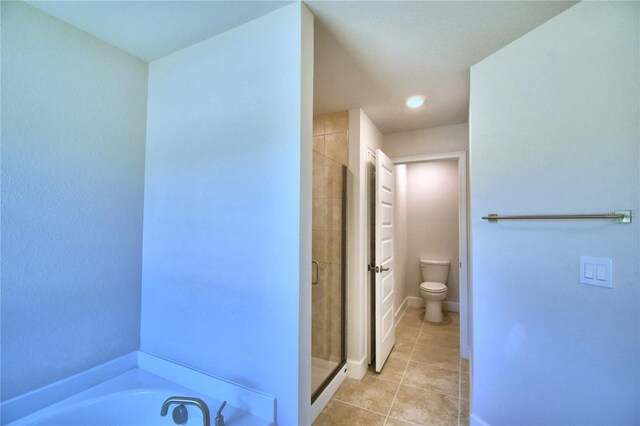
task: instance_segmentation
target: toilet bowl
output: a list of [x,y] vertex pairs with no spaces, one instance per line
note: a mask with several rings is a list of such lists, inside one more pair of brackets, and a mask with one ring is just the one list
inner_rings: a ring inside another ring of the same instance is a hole
[[425,321],[437,323],[443,321],[442,306],[442,301],[446,299],[448,289],[446,285],[450,266],[450,262],[446,261],[424,260],[420,260],[421,275],[423,281],[420,285],[420,292],[426,303],[425,310]]

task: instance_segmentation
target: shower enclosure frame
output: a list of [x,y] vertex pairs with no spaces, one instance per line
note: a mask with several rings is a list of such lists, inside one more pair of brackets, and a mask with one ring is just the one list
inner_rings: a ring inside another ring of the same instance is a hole
[[341,282],[340,289],[341,306],[340,311],[340,360],[337,365],[327,376],[316,389],[312,389],[311,402],[312,405],[322,394],[341,370],[346,369],[346,307],[347,303],[346,292],[346,274],[347,246],[346,242],[347,234],[347,168],[345,165],[341,165],[342,181],[341,226],[341,247],[340,278]]

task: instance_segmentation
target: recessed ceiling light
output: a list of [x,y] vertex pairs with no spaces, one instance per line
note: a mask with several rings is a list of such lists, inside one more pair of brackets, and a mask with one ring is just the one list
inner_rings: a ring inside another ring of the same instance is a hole
[[421,95],[416,95],[418,96],[413,96],[407,99],[406,101],[406,105],[412,108],[421,107],[424,103],[426,98],[425,97]]

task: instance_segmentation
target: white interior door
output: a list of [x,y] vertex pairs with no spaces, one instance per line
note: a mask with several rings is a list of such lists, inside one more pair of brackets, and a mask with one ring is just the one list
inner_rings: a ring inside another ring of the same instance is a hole
[[[375,150],[368,149],[367,155],[366,170],[367,181],[366,208],[367,215],[366,224],[367,235],[365,248],[367,265],[375,265],[375,179]],[[374,300],[375,296],[375,274],[371,269],[367,269],[365,294],[366,296],[366,336],[365,340],[367,361],[367,365],[371,364],[375,356],[375,330],[374,326],[375,318],[375,304]]]
[[375,195],[375,341],[376,372],[380,372],[395,342],[394,307],[394,266],[395,261],[393,252],[394,242],[393,218],[394,214],[394,189],[395,183],[394,164],[379,148],[376,152]]

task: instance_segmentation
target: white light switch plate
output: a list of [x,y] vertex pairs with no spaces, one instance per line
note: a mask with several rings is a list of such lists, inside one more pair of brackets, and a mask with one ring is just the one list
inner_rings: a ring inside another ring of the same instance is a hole
[[580,282],[586,284],[604,287],[608,288],[612,288],[612,263],[611,259],[590,257],[586,256],[580,256]]

